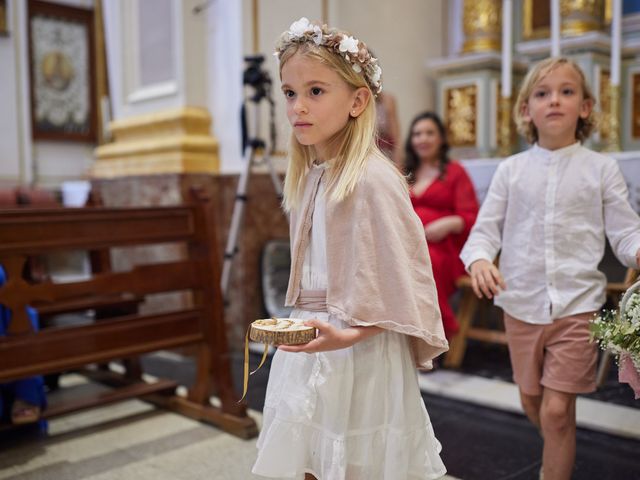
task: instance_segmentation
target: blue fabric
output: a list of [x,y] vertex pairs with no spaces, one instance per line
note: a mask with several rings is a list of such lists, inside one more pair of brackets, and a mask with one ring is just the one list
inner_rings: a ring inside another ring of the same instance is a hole
[[[44,390],[44,383],[42,375],[28,378],[6,383],[0,383],[0,420],[10,422],[10,417],[11,407],[15,399],[19,399],[33,405],[37,405],[43,410],[46,406],[46,398]],[[11,311],[4,306],[0,304],[0,337],[6,335],[8,330],[11,319]],[[39,331],[39,321],[37,311],[33,308],[26,306],[28,316],[35,331]],[[5,271],[0,264],[0,287],[7,281]],[[44,431],[46,428],[46,421],[40,420],[40,426]]]

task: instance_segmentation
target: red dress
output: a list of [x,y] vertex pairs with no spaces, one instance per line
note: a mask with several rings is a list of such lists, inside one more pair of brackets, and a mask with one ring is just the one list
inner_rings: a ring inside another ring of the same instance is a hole
[[459,326],[448,300],[450,296],[456,289],[455,284],[456,280],[465,273],[464,267],[459,257],[460,252],[476,219],[478,211],[478,202],[473,185],[466,171],[460,164],[452,162],[447,165],[443,178],[434,180],[423,193],[417,196],[411,191],[411,200],[415,211],[424,225],[446,216],[455,215],[460,216],[464,221],[464,227],[461,233],[449,235],[439,242],[429,242],[428,245],[445,332],[448,339],[458,331]]

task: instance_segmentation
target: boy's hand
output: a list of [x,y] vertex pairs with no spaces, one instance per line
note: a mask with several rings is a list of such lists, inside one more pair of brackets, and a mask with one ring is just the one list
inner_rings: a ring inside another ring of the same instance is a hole
[[506,285],[500,272],[492,262],[482,259],[472,263],[470,267],[470,274],[472,282],[472,287],[475,294],[480,298],[484,296],[489,299],[498,294],[502,290],[506,290]]

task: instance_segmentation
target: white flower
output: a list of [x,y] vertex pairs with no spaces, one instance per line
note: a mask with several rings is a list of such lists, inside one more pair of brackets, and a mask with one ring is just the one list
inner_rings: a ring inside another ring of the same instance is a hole
[[319,26],[315,25],[313,28],[313,34],[312,38],[313,40],[316,45],[320,45],[322,42],[322,30]]
[[348,52],[354,54],[358,54],[358,45],[359,41],[351,36],[344,36],[340,42],[339,47],[340,52]]
[[297,21],[293,22],[290,27],[288,32],[292,38],[299,38],[304,36],[306,32],[310,31],[314,31],[309,21],[306,17],[302,17]]
[[375,65],[373,69],[373,72],[370,77],[371,82],[375,85],[379,85],[378,84],[381,78],[382,70],[380,66],[379,65]]
[[361,66],[357,64],[352,64],[352,67],[355,72],[360,73],[362,70]]

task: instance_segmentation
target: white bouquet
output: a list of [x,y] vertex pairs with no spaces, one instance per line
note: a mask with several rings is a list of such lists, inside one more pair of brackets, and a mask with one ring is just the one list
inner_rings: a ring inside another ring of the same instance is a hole
[[590,327],[592,340],[596,340],[602,350],[608,350],[618,357],[619,371],[619,378],[621,382],[629,383],[634,390],[637,399],[640,397],[640,283],[638,281],[627,290],[620,303],[620,311],[610,310],[605,310],[591,321]]

